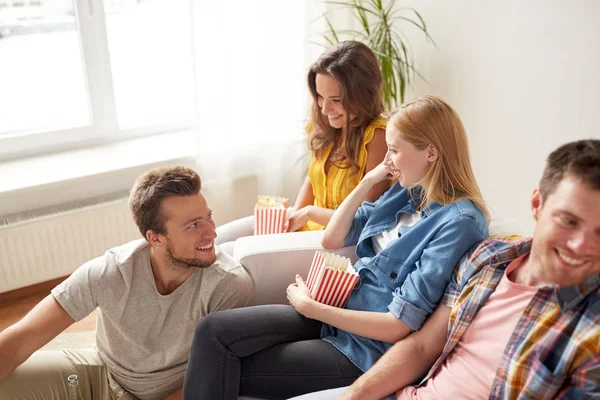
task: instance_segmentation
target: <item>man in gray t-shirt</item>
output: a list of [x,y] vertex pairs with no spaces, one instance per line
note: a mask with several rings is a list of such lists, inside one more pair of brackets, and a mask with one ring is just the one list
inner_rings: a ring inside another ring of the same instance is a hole
[[[179,399],[195,325],[201,317],[211,312],[244,306],[250,302],[255,291],[251,276],[227,254],[214,245],[216,235],[212,212],[200,190],[200,177],[191,169],[176,167],[155,169],[139,177],[132,190],[129,203],[136,222],[144,238],[109,250],[104,255],[86,263],[59,285],[22,320],[0,333],[0,398],[68,398],[67,375],[78,375],[80,398],[85,399]],[[84,318],[98,308],[96,344],[94,349],[51,351],[36,351],[42,346],[73,323]]]

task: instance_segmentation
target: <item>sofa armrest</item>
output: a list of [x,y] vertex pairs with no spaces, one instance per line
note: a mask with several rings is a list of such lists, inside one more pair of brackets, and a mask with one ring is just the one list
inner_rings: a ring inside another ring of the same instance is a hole
[[[312,231],[310,232],[297,232],[281,234],[250,236],[237,239],[234,244],[233,253],[235,260],[246,268],[253,278],[255,285],[255,294],[254,305],[269,304],[288,304],[286,296],[286,289],[289,284],[294,282],[296,273],[306,279],[315,251],[323,249],[320,243],[325,231]],[[354,246],[329,251],[350,258],[353,263],[357,260]]]

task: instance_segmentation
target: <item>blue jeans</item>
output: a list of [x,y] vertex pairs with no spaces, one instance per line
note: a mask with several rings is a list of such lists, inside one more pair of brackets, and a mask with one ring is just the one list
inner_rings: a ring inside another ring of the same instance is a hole
[[184,383],[184,399],[236,400],[239,395],[270,399],[284,399],[303,394],[352,384],[363,373],[346,356],[329,343],[320,339],[321,322],[300,316],[292,307],[281,305],[268,305],[221,311],[203,317],[197,327],[192,345]]

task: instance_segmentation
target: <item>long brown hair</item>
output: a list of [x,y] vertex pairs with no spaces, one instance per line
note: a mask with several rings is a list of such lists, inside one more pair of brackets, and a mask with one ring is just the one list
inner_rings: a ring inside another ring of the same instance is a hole
[[[383,104],[381,98],[382,79],[380,69],[375,54],[367,45],[357,41],[344,41],[336,44],[323,53],[311,67],[307,76],[308,86],[313,99],[310,120],[311,132],[309,132],[308,147],[318,158],[322,157],[326,149],[330,144],[335,143],[338,136],[342,134],[343,162],[338,163],[338,167],[359,170],[358,158],[364,132],[369,125],[375,119],[383,113]],[[342,89],[341,98],[341,103],[347,113],[346,125],[342,128],[332,128],[324,117],[318,104],[318,95],[316,89],[316,74],[330,75],[338,81]],[[350,121],[350,112],[357,117]]]
[[389,117],[388,124],[393,124],[401,133],[404,139],[421,151],[431,145],[437,149],[438,159],[432,163],[419,184],[422,188],[419,209],[423,208],[432,201],[445,205],[464,199],[470,200],[479,207],[489,221],[489,212],[473,173],[469,154],[467,134],[460,118],[453,108],[440,98],[433,96],[423,96],[396,108]]

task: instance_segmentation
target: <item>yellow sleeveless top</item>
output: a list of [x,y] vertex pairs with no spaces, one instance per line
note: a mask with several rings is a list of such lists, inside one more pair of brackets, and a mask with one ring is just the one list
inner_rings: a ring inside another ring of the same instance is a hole
[[[359,171],[354,175],[352,168],[340,168],[333,163],[330,167],[326,175],[325,170],[325,164],[332,150],[333,143],[328,146],[320,159],[313,155],[308,174],[313,189],[314,199],[314,206],[331,209],[336,209],[358,184],[364,176],[367,162],[368,153],[366,147],[369,142],[373,139],[376,129],[386,129],[386,120],[380,117],[374,120],[366,129],[363,135],[363,139],[358,156]],[[313,221],[308,221],[304,226],[298,229],[302,231],[313,230],[323,230],[325,227]]]

